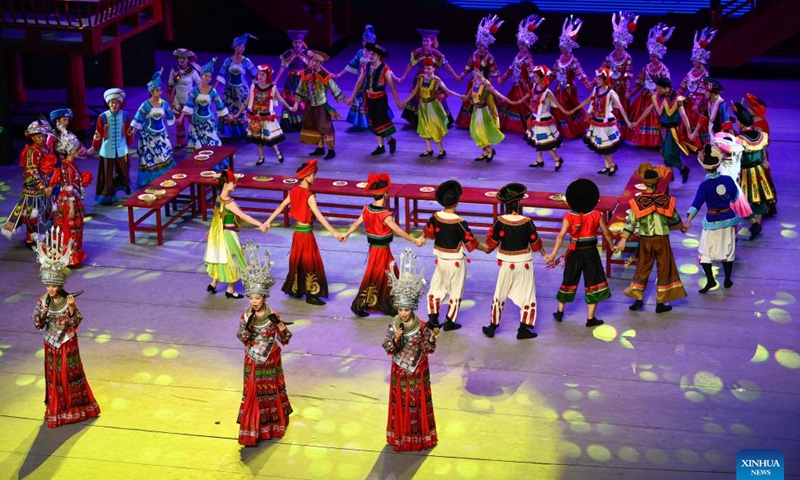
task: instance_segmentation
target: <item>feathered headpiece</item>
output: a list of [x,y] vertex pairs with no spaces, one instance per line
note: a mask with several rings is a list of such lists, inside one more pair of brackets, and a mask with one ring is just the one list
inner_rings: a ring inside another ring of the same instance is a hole
[[409,248],[405,248],[400,257],[400,261],[397,265],[399,272],[399,276],[395,276],[394,272],[395,262],[390,262],[390,268],[386,272],[388,276],[394,308],[407,308],[416,311],[423,288],[426,284],[423,270],[417,270],[417,257]]
[[499,19],[498,15],[488,15],[482,19],[477,30],[476,37],[476,45],[482,45],[487,47],[496,41],[494,35],[495,34],[504,21]]
[[[247,296],[254,295],[260,295],[265,297],[269,297],[271,287],[274,285],[275,281],[271,273],[271,268],[274,262],[270,261],[271,254],[267,249],[262,257],[259,245],[255,244],[252,240],[248,239],[245,243],[243,250],[244,257],[241,262],[236,261],[232,263],[240,276]],[[245,265],[244,270],[241,266],[242,262]]]
[[579,46],[576,40],[583,21],[578,18],[574,20],[571,14],[570,16],[566,18],[562,27],[562,33],[559,39],[559,47],[571,51]]
[[522,43],[529,47],[536,43],[538,39],[537,35],[534,33],[535,31],[545,19],[534,14],[520,21],[518,28],[517,39],[518,43]]
[[633,13],[620,11],[618,15],[617,13],[612,14],[612,23],[613,29],[612,38],[615,45],[620,44],[626,47],[633,41],[633,34],[636,29],[639,16],[634,16]]
[[376,43],[377,39],[374,28],[372,25],[366,25],[365,29],[362,36],[362,41],[366,40],[367,42]]
[[148,92],[151,92],[157,88],[162,88],[162,80],[163,66],[160,70],[154,73],[151,79],[147,84],[147,88]]
[[704,64],[708,63],[710,56],[710,51],[706,49],[708,45],[713,39],[717,31],[712,29],[709,27],[705,27],[701,32],[695,31],[691,58],[692,62],[696,61]]
[[387,192],[388,192],[391,187],[391,180],[388,173],[384,173],[376,174],[374,173],[369,175],[365,189],[365,193],[375,196],[378,195],[382,195]]
[[660,59],[666,54],[667,48],[665,44],[671,37],[674,31],[675,27],[668,27],[665,23],[660,22],[649,31],[648,36],[647,46],[649,54],[655,56]]
[[245,34],[235,37],[232,43],[231,48],[233,48],[239,45],[246,45],[248,38],[251,38],[255,40],[258,40],[258,38],[248,33],[245,33]]
[[214,65],[217,59],[217,57],[213,57],[210,61],[203,66],[200,71],[200,75],[202,75],[206,73],[212,74],[213,76],[214,69]]
[[40,265],[40,276],[41,282],[45,285],[55,285],[62,286],[65,284],[66,278],[71,272],[68,266],[73,250],[74,242],[71,238],[68,242],[64,242],[64,234],[59,227],[52,227],[44,236],[43,240],[37,235],[34,236],[35,246],[35,250],[37,254],[37,260]]

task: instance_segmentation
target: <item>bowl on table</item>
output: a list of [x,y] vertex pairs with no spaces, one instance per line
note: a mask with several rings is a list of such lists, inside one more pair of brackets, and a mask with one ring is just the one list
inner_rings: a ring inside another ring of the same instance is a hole
[[138,195],[138,199],[144,202],[149,205],[152,205],[157,199],[156,195],[149,193],[144,193],[146,194],[142,194]]
[[153,187],[152,187],[145,189],[145,193],[154,195],[156,198],[160,198],[164,196],[166,194],[166,190]]

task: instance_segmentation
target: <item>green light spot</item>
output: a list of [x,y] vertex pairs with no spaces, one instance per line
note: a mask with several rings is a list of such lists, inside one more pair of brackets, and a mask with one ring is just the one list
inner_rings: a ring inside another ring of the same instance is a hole
[[567,421],[570,422],[580,421],[584,421],[585,419],[584,415],[580,412],[575,410],[567,410],[562,413],[562,418]]
[[600,462],[608,462],[611,458],[611,452],[605,446],[593,444],[587,447],[587,455],[593,459]]
[[173,383],[173,379],[171,376],[167,375],[160,375],[154,379],[153,383],[157,385],[165,386],[170,385]]
[[133,381],[137,383],[145,383],[149,382],[152,378],[152,374],[151,374],[147,372],[137,372],[133,377]]
[[32,375],[19,375],[15,381],[16,386],[27,386],[35,383],[36,379],[36,376]]
[[730,426],[730,430],[733,434],[743,436],[750,436],[754,434],[751,428],[743,424],[736,423]]
[[694,385],[702,392],[709,395],[713,395],[719,393],[723,387],[723,382],[719,377],[708,371],[701,371],[694,375]]
[[698,454],[692,450],[683,448],[676,451],[676,456],[682,464],[689,465],[693,465],[699,462],[700,458]]
[[570,428],[576,433],[584,434],[591,432],[591,426],[588,422],[582,421],[575,421],[570,423]]
[[699,268],[697,265],[693,264],[681,264],[679,268],[680,273],[687,275],[694,275],[698,273],[699,272]]
[[111,340],[112,337],[110,333],[101,333],[103,334],[99,334],[95,339],[95,342],[100,344],[107,343]]
[[594,328],[592,332],[593,336],[597,339],[606,342],[612,342],[616,338],[617,334],[616,328],[608,324],[604,324]]
[[322,419],[323,415],[323,412],[320,408],[311,406],[306,408],[302,410],[302,416],[310,420],[318,421]]
[[797,232],[793,230],[782,230],[781,232],[781,236],[785,237],[783,238],[788,238],[793,239],[798,237],[798,232]]
[[781,349],[775,352],[775,358],[778,363],[787,368],[792,369],[796,369],[800,368],[800,355],[793,351],[788,349]]
[[143,355],[147,357],[153,357],[159,354],[160,349],[154,346],[148,346],[150,347],[145,347],[142,351]]
[[577,402],[583,398],[583,393],[579,391],[574,389],[570,389],[565,392],[564,395],[565,398],[573,402]]
[[179,350],[178,350],[174,348],[168,348],[170,349],[165,349],[161,354],[162,357],[166,359],[172,359],[177,358],[180,354]]
[[748,380],[740,380],[737,384],[737,388],[733,388],[731,391],[734,396],[739,400],[745,402],[753,402],[758,400],[761,396],[760,388],[756,383]]
[[617,452],[617,456],[624,461],[631,463],[635,463],[639,461],[640,457],[639,452],[634,448],[626,446],[620,448]]
[[587,396],[590,400],[595,401],[601,401],[604,399],[604,395],[601,391],[595,390],[593,390],[588,392]]
[[699,392],[695,391],[688,391],[684,393],[685,398],[691,402],[696,403],[700,403],[705,401],[705,399],[704,395]]
[[647,449],[645,455],[648,460],[652,463],[657,465],[661,465],[666,464],[669,460],[668,455],[663,451],[659,449]]
[[703,430],[707,433],[720,435],[725,434],[725,429],[721,425],[714,423],[703,423]]
[[658,380],[658,375],[653,372],[645,371],[639,373],[639,378],[645,381],[652,382],[654,382]]
[[596,430],[602,434],[605,435],[613,435],[616,431],[616,426],[612,425],[613,424],[603,423],[601,422],[596,425]]
[[561,442],[559,449],[563,455],[569,458],[576,459],[580,458],[582,454],[582,450],[581,447],[574,443],[570,442]]
[[763,363],[769,359],[770,353],[764,346],[758,344],[755,352],[753,356],[750,361],[754,363]]
[[790,305],[796,303],[796,299],[791,293],[781,291],[775,295],[775,299],[771,301],[772,304],[782,306]]
[[786,324],[792,321],[791,316],[786,310],[779,308],[770,308],[767,312],[768,318],[772,321],[779,324]]
[[149,333],[144,333],[137,336],[136,339],[137,342],[149,342],[153,340],[153,335]]

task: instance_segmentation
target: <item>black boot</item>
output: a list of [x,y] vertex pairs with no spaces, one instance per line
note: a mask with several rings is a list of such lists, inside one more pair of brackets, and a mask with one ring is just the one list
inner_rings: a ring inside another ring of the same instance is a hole
[[390,154],[394,154],[396,151],[396,140],[393,138],[388,139],[389,151]]
[[310,156],[317,156],[322,155],[326,152],[325,151],[324,147],[317,147],[315,150],[309,153]]
[[376,148],[373,152],[370,153],[371,156],[374,156],[382,154],[386,152],[385,146],[381,145],[377,147]]
[[323,158],[323,160],[328,160],[333,159],[336,155],[335,150],[329,148],[328,152],[327,153]]
[[604,323],[604,321],[595,317],[591,318],[593,319],[587,319],[587,321],[585,325],[587,327],[593,327],[601,325],[605,324]]
[[485,335],[490,338],[493,338],[496,330],[498,327],[498,325],[492,324],[488,325],[490,326],[486,326],[482,327],[482,330]]
[[704,288],[700,289],[699,292],[700,294],[704,294],[717,286],[717,282],[715,280],[713,275],[712,264],[708,263],[700,263],[703,269],[707,279],[707,282]]
[[459,329],[463,326],[461,325],[456,323],[448,318],[446,318],[446,320],[443,325],[443,330],[446,331],[450,331]]
[[553,313],[553,317],[556,321],[561,322],[563,321],[563,317],[564,313],[563,311],[558,311]]
[[530,330],[528,325],[521,323],[519,327],[518,326],[518,331],[516,337],[518,339],[523,339],[536,338],[538,335],[534,332]]
[[671,311],[673,307],[665,304],[663,303],[657,303],[656,310],[655,308],[656,313],[663,313]]
[[752,224],[750,228],[750,235],[749,240],[755,240],[759,235],[762,232],[763,228],[759,221],[756,223]]
[[731,279],[733,264],[732,260],[728,262],[722,262],[725,275],[724,286],[726,288],[730,288],[734,285]]
[[681,173],[682,183],[685,184],[688,180],[690,171],[689,167],[681,166],[680,173]]
[[635,302],[629,306],[629,310],[634,311],[641,309],[644,305],[642,300],[635,300]]
[[427,324],[428,328],[430,329],[434,328],[438,328],[441,326],[438,320],[440,314],[436,313],[435,314],[431,313],[433,314],[429,314],[429,318]]
[[317,297],[313,295],[307,293],[306,296],[306,303],[319,306],[325,305],[326,303]]

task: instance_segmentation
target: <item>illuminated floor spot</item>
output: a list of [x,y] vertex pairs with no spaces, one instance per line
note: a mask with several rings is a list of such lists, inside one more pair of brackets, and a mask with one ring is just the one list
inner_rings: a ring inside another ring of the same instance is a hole
[[588,422],[582,421],[574,421],[570,423],[570,427],[574,432],[578,433],[583,434],[591,432],[592,427]]
[[684,393],[685,398],[690,401],[694,403],[700,403],[705,401],[705,399],[704,395],[699,392],[695,391],[688,391]]
[[730,428],[731,433],[742,436],[749,436],[753,435],[752,429],[746,425],[737,423],[731,425]]
[[754,382],[747,380],[740,380],[737,384],[737,388],[732,389],[732,394],[739,400],[745,402],[752,402],[756,401],[762,396],[758,385]]
[[779,324],[785,324],[791,322],[791,316],[786,310],[779,308],[770,308],[767,312],[768,318],[772,321]]
[[698,273],[699,272],[699,268],[697,265],[693,264],[681,264],[679,268],[680,273],[687,275],[694,275]]
[[565,398],[573,402],[581,400],[583,397],[583,393],[579,391],[574,389],[569,389],[571,390],[567,390],[564,394]]
[[467,462],[461,461],[456,464],[455,470],[458,475],[462,478],[475,478],[479,475],[480,471],[479,465],[475,462]]
[[588,392],[587,396],[590,400],[595,401],[602,401],[604,398],[604,394],[600,391],[596,390],[592,390]]
[[699,246],[699,242],[697,239],[691,238],[687,238],[682,240],[682,245],[687,248],[696,248]]
[[139,342],[149,342],[153,340],[153,335],[149,333],[144,333],[137,336],[136,337],[136,341]]
[[321,433],[326,434],[330,434],[336,431],[336,423],[331,420],[322,419],[315,425],[314,430]]
[[785,228],[790,229],[792,229],[796,227],[796,224],[794,224],[786,222],[781,222],[780,225]]
[[781,231],[781,235],[785,238],[789,238],[793,239],[798,237],[798,232],[797,232],[793,230],[783,230]]
[[18,386],[27,386],[35,383],[37,377],[33,375],[29,375],[25,374],[27,375],[21,375],[16,378],[15,383]]
[[130,340],[134,338],[135,336],[136,335],[132,332],[126,332],[119,337],[119,338],[123,340]]
[[107,343],[111,340],[112,336],[110,333],[101,333],[103,334],[99,334],[95,339],[95,342],[100,344]]
[[141,283],[146,282],[153,281],[160,278],[162,276],[162,272],[151,272],[136,276],[133,281],[137,283]]
[[613,435],[616,431],[616,426],[611,424],[601,422],[596,425],[596,430],[602,434],[605,435]]
[[512,397],[517,404],[524,406],[532,406],[533,404],[532,399],[531,401],[530,395],[523,393],[518,393]]
[[676,456],[681,463],[688,465],[693,465],[697,464],[700,460],[699,454],[692,450],[687,449],[683,448],[676,451]]
[[613,326],[606,324],[594,328],[592,331],[593,336],[597,339],[606,342],[612,342],[616,338],[617,334],[617,330]]
[[654,382],[658,380],[658,375],[653,372],[645,371],[639,373],[639,378],[645,381]]
[[617,452],[617,456],[624,461],[631,463],[639,462],[640,457],[640,453],[634,448],[625,446],[620,448]]
[[475,307],[476,303],[475,301],[471,299],[466,299],[468,300],[462,300],[461,304],[460,305],[459,310],[467,310]]
[[44,378],[39,378],[41,379],[37,380],[36,385],[37,389],[43,390],[45,388],[46,384],[46,379]]
[[796,304],[796,299],[791,293],[781,291],[775,295],[775,299],[771,300],[771,304],[782,306]]
[[352,289],[347,289],[340,292],[336,295],[336,299],[341,299],[354,298],[357,293],[358,293],[358,289],[354,288],[350,288]]
[[581,447],[574,443],[570,442],[561,442],[559,449],[562,454],[568,458],[577,459],[581,457],[582,451]]
[[356,437],[361,433],[362,429],[361,424],[353,422],[345,422],[340,428],[342,435],[346,437]]
[[725,429],[721,425],[714,423],[708,422],[703,424],[703,430],[707,433],[714,434],[718,434],[720,435],[725,433]]
[[163,386],[170,385],[173,383],[173,379],[171,376],[167,375],[158,375],[153,381],[153,383]]
[[320,420],[323,416],[323,412],[320,408],[311,406],[306,408],[302,410],[302,416],[309,420]]
[[35,355],[36,358],[43,359],[45,355],[44,350],[45,349],[38,349]]
[[716,465],[727,464],[727,456],[715,450],[710,450],[704,453],[705,459],[709,462]]
[[764,362],[769,359],[770,353],[764,346],[758,344],[755,352],[753,356],[749,361],[756,363],[760,363]]
[[113,400],[110,404],[111,409],[116,410],[123,410],[127,409],[129,405],[129,401],[125,399],[119,398]]
[[646,458],[652,463],[657,465],[661,465],[665,464],[669,461],[669,457],[665,452],[659,449],[647,449],[645,453]]
[[721,379],[713,373],[706,371],[701,371],[694,375],[694,386],[698,388],[702,392],[706,394],[712,395],[720,392],[723,387],[723,383]]
[[179,350],[178,350],[174,348],[169,348],[161,352],[161,356],[164,358],[169,359],[177,358],[180,354]]
[[775,358],[778,363],[787,368],[792,369],[796,369],[800,368],[800,355],[793,351],[788,349],[780,349],[775,352]]
[[137,372],[133,377],[133,381],[137,383],[145,383],[149,382],[152,378],[152,374],[151,374],[147,372]]
[[337,283],[332,283],[328,285],[328,289],[329,293],[335,293],[344,290],[347,286],[347,284],[342,282],[335,282]]
[[[304,454],[307,458],[316,462],[322,460],[326,456],[327,452],[326,448],[322,448],[310,446],[303,446],[302,449]],[[308,408],[314,408],[313,406]]]
[[609,461],[611,458],[611,452],[605,446],[593,444],[587,447],[587,455],[596,461],[605,462]]
[[444,459],[439,459],[434,466],[433,472],[435,476],[442,476],[449,475],[452,470],[452,463]]
[[146,347],[142,350],[142,354],[147,357],[153,357],[159,354],[160,349],[154,346],[148,346],[150,347]]
[[470,403],[470,407],[475,410],[483,412],[488,412],[493,410],[492,402],[488,399],[484,398],[475,398]]
[[567,410],[563,412],[562,417],[565,420],[569,422],[580,421],[584,421],[585,419],[584,415],[580,412],[575,410]]

